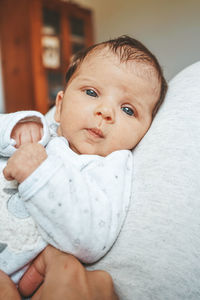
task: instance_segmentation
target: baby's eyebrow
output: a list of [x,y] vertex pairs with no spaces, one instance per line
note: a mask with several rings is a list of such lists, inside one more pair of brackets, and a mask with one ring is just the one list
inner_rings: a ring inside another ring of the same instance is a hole
[[130,103],[134,105],[134,107],[135,105],[137,109],[142,110],[144,107],[141,102],[142,101],[137,100],[136,96],[135,98],[134,96],[130,101]]
[[145,105],[144,104],[141,100],[142,99],[138,99],[138,97],[129,92],[125,92],[124,94],[124,98],[127,99],[127,103],[128,102],[134,106],[136,106],[134,107],[140,111],[144,110],[145,109]]
[[79,76],[79,80],[83,81],[81,82],[86,82],[90,81],[96,83],[95,79],[91,77],[89,77],[83,76],[85,77]]
[[126,86],[124,88],[122,85],[121,89],[123,90],[123,95],[126,100],[127,97],[127,100],[131,102],[135,102],[139,104],[137,105],[141,105],[140,101],[136,98],[138,98],[136,94],[134,96],[134,93],[132,91],[128,90]]

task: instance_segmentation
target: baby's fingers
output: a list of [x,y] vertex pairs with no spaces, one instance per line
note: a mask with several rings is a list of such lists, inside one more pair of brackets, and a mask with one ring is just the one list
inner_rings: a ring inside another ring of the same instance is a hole
[[5,178],[5,179],[9,181],[14,180],[14,178],[12,177],[10,168],[7,166],[3,169],[3,174]]
[[18,142],[16,146],[14,147],[19,148],[19,146],[29,143],[32,143],[33,141],[32,135],[30,130],[25,131],[24,129],[24,132],[19,132],[19,134],[17,138]]
[[37,126],[33,126],[31,129],[31,133],[30,131],[31,137],[31,141],[32,143],[37,142],[41,140],[43,135],[43,129],[42,124],[37,124]]
[[15,148],[19,148],[22,145],[27,143],[32,142],[31,132],[28,126],[26,128],[24,123],[18,123],[14,128],[11,134],[11,138],[15,140],[16,144],[15,143]]
[[19,148],[20,146],[28,143],[32,143],[37,142],[41,140],[43,135],[43,127],[41,123],[39,123],[31,121],[26,121],[28,122],[21,123],[17,123],[13,129],[11,133],[11,138],[13,138],[16,142],[15,148]]
[[19,148],[19,147],[21,143],[21,139],[20,134],[14,131],[11,133],[11,138],[15,140],[16,144],[15,143],[15,148]]

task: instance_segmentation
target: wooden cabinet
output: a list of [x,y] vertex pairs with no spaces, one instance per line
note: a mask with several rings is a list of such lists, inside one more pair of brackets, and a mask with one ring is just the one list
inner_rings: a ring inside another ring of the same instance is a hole
[[90,10],[82,8],[69,2],[52,0],[0,0],[0,39],[2,63],[3,83],[6,112],[12,112],[18,110],[35,109],[45,114],[51,106],[54,105],[55,97],[58,91],[64,88],[65,84],[64,79],[67,67],[73,54],[82,48],[90,46],[93,42],[93,33],[92,14]]

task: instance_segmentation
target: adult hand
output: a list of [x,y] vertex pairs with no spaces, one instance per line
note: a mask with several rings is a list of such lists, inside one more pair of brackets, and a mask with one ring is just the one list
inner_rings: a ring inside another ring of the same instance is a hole
[[31,300],[98,300],[117,300],[118,298],[115,293],[111,276],[107,273],[103,271],[87,271],[75,257],[69,254],[66,254],[50,246],[48,246],[34,261],[21,280],[19,284],[19,290],[25,297],[31,294],[38,288]]
[[8,159],[7,164],[3,171],[4,176],[7,180],[11,180],[15,179],[16,180],[20,183],[24,181],[47,157],[47,154],[45,149],[41,144],[35,143],[31,143],[27,144],[21,145],[19,149],[15,151],[13,155]]
[[19,294],[15,285],[7,275],[1,271],[0,272],[0,300],[20,300],[21,298]]

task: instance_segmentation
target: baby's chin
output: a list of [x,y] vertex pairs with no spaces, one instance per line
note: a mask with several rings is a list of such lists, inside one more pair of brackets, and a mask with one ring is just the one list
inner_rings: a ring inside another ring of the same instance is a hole
[[96,155],[104,157],[111,153],[112,151],[105,153],[107,152],[103,151],[100,149],[93,147],[90,145],[74,145],[69,143],[70,148],[76,153],[80,155]]

